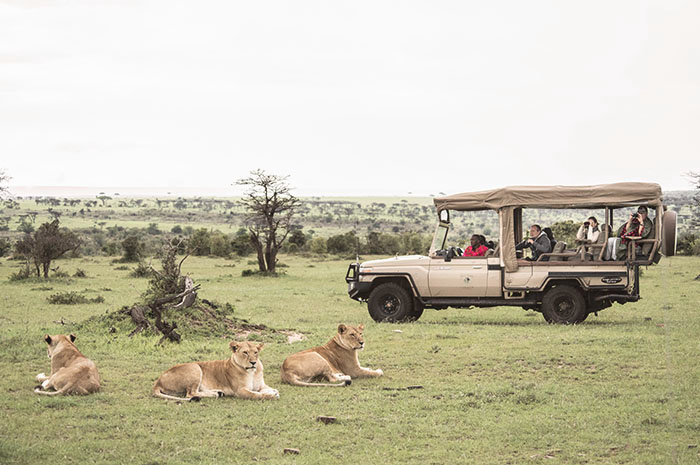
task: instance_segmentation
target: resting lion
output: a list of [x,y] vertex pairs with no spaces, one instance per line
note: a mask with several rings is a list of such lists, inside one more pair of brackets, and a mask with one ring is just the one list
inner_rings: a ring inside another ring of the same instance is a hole
[[[202,397],[210,397],[233,396],[248,399],[268,399],[279,398],[279,392],[266,385],[263,378],[263,366],[258,355],[264,344],[256,344],[249,342],[238,342],[234,341],[229,344],[232,351],[231,357],[226,360],[195,362],[177,365],[164,372],[155,383],[153,389],[153,395],[159,397],[172,400],[188,400],[197,401]],[[174,396],[185,393],[185,398]]]
[[43,372],[37,375],[36,380],[41,383],[34,391],[39,394],[46,395],[73,394],[88,394],[98,391],[100,387],[99,374],[95,363],[84,356],[73,343],[76,338],[74,334],[67,335],[45,335],[44,339],[48,346],[48,356],[51,361],[51,376],[46,376]]
[[[361,367],[358,360],[357,351],[362,350],[364,346],[363,331],[365,326],[361,324],[356,327],[339,324],[337,333],[326,345],[302,351],[287,357],[282,366],[281,372],[283,381],[289,384],[303,386],[343,386],[351,384],[351,378],[378,377],[384,375],[381,369],[373,370]],[[337,384],[315,383],[311,381],[325,379]]]

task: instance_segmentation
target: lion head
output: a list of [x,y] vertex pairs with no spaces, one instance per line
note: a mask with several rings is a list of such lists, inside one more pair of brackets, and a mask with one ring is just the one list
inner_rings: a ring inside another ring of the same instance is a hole
[[51,359],[54,352],[61,343],[66,343],[70,345],[75,345],[72,343],[76,340],[76,336],[74,334],[66,335],[56,335],[52,336],[47,334],[43,337],[48,346],[47,348],[48,358]]
[[364,347],[364,342],[363,335],[364,325],[362,324],[355,327],[343,324],[338,325],[337,341],[343,348],[351,350],[362,350]]
[[232,341],[229,346],[233,352],[231,359],[234,364],[246,370],[255,370],[259,360],[259,353],[265,344],[259,343],[258,345],[251,342],[242,342]]

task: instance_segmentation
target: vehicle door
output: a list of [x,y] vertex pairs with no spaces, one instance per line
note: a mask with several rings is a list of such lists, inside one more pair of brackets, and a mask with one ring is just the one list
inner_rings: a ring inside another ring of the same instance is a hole
[[486,257],[455,257],[448,261],[443,257],[431,257],[428,278],[431,297],[481,297],[486,296],[488,287],[488,265]]

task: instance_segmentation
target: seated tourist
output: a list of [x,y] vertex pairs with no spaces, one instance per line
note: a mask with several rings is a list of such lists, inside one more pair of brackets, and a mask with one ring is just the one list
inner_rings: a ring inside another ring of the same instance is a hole
[[484,256],[488,249],[482,242],[480,236],[475,234],[471,236],[470,242],[471,246],[467,247],[463,254],[464,257]]
[[584,223],[582,223],[578,230],[576,235],[576,239],[580,241],[588,241],[592,243],[597,242],[601,231],[598,225],[597,219],[591,215]]
[[[616,255],[617,259],[625,259],[627,255],[627,244],[632,240],[647,239],[653,231],[653,223],[648,217],[648,211],[646,206],[639,206],[637,213],[631,214],[627,222],[620,227],[617,234],[620,239],[616,249]],[[637,254],[641,253],[641,246],[637,246]]]
[[515,246],[516,250],[521,250],[526,248],[530,248],[532,252],[532,257],[526,259],[533,261],[536,261],[542,253],[550,253],[552,250],[551,242],[549,238],[539,225],[533,224],[530,228],[530,237]]
[[653,223],[648,217],[648,209],[644,206],[640,206],[636,213],[630,215],[628,221],[619,228],[615,237],[609,237],[604,257],[605,260],[626,260],[627,256],[627,245],[630,240],[637,239],[646,239],[653,233]]

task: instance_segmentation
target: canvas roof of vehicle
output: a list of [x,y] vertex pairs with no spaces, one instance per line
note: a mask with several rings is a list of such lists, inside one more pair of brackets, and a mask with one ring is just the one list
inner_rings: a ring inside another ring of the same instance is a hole
[[662,202],[662,193],[660,185],[654,183],[632,182],[619,183],[584,186],[513,186],[483,191],[457,194],[435,198],[434,203],[438,211],[445,210],[470,211],[487,210],[499,210],[505,207],[545,208],[560,208],[565,209],[584,208],[619,207],[638,205],[660,206]]

